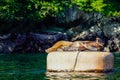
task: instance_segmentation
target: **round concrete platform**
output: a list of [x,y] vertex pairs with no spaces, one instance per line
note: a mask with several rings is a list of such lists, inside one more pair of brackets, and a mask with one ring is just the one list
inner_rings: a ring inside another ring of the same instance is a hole
[[89,71],[87,72],[91,71],[95,71],[95,72],[97,71],[104,72],[113,70],[114,60],[114,55],[113,57],[112,53],[108,52],[81,52],[76,51],[72,52],[52,52],[47,55],[47,71]]

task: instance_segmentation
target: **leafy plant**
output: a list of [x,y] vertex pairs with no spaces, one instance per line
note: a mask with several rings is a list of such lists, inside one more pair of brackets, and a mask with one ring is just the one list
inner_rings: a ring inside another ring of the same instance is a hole
[[[17,27],[26,26],[36,26],[36,22],[37,24],[45,19],[49,19],[50,21],[49,16],[50,18],[52,17],[63,16],[63,17],[67,16],[62,12],[65,12],[69,8],[71,8],[76,5],[79,9],[84,11],[91,12],[98,12],[103,14],[107,16],[115,16],[120,17],[120,6],[119,4],[120,2],[116,0],[84,0],[0,0],[0,23],[3,25],[0,25],[1,26],[0,29],[3,28],[5,28],[1,30],[7,29],[7,31],[12,27],[16,25],[16,24],[20,24],[22,25],[17,25]],[[7,23],[9,23],[12,25],[7,25]],[[59,14],[61,15],[58,15]],[[30,23],[32,24],[29,24]]]

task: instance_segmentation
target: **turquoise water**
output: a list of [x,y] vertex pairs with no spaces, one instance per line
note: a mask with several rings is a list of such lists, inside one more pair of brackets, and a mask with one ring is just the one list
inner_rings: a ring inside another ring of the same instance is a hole
[[65,73],[61,72],[57,73],[58,72],[47,72],[46,69],[46,60],[47,54],[36,53],[33,53],[29,54],[0,54],[0,80],[120,80],[120,53],[114,53],[115,58],[114,63],[114,65],[115,67],[113,72],[105,73],[86,73],[80,72],[82,73],[74,72],[75,73],[69,72],[63,72]]

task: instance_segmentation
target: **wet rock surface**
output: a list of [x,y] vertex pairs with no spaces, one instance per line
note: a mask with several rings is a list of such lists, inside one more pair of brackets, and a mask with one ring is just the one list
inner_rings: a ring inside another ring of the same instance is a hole
[[45,52],[43,51],[53,45],[56,41],[61,40],[65,40],[67,39],[67,35],[63,33],[52,33],[47,32],[43,33],[30,33],[24,34],[26,33],[22,34],[9,34],[9,37],[8,34],[4,35],[6,37],[0,36],[0,53],[15,53],[15,52],[19,53],[23,53],[38,52]]

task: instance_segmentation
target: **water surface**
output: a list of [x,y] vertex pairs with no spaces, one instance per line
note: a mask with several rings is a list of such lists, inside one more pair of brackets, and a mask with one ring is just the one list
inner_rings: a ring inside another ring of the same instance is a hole
[[82,73],[78,72],[58,72],[60,73],[54,72],[47,72],[46,69],[46,60],[47,54],[43,53],[39,53],[21,54],[15,53],[17,54],[0,54],[0,80],[120,80],[120,53],[114,53],[115,58],[114,61],[114,65],[115,67],[113,72],[105,73],[88,73],[80,72]]

